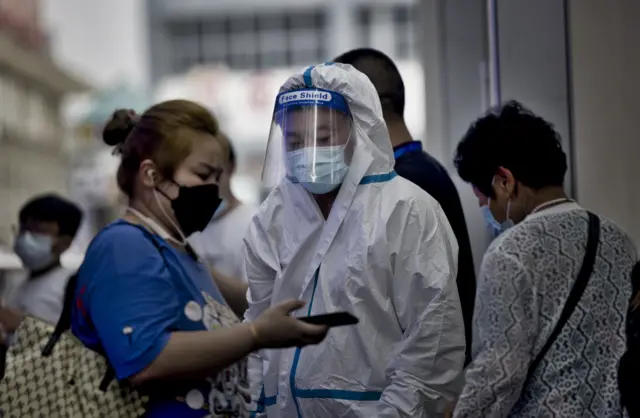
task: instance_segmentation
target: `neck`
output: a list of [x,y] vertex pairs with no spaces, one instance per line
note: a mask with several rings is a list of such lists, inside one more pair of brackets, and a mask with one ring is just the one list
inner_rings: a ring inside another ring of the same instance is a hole
[[[158,208],[159,213],[151,209],[152,206],[158,206],[158,203],[154,200],[150,204],[139,199],[131,199],[128,206],[130,207],[152,220],[160,226],[177,242],[182,242],[182,237],[165,217]],[[139,217],[128,212],[122,217],[127,221],[150,228],[144,221],[144,219],[139,219]]]
[[329,214],[336,199],[338,194],[339,188],[334,191],[327,194],[321,195],[313,195],[314,198],[325,220],[328,219]]
[[34,279],[42,276],[46,274],[55,269],[61,265],[59,259],[56,259],[54,263],[48,267],[41,269],[37,271],[33,271],[29,272],[29,277],[30,279]]
[[396,119],[390,119],[385,121],[386,123],[392,145],[394,147],[413,141],[413,138],[410,133],[407,127],[405,121],[401,118]]
[[538,207],[552,201],[559,199],[566,199],[568,198],[563,188],[561,187],[550,187],[541,189],[536,192],[531,200],[529,207],[528,213],[530,213]]

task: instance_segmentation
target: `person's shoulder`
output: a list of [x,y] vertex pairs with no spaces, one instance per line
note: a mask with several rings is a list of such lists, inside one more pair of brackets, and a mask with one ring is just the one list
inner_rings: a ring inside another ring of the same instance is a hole
[[255,211],[249,220],[249,227],[259,226],[266,229],[269,224],[276,224],[276,220],[284,213],[283,208],[292,202],[298,202],[306,191],[297,185],[285,180],[270,190],[269,194],[265,198],[259,205],[255,205]]
[[495,239],[489,247],[486,253],[509,254],[516,255],[533,253],[542,254],[551,251],[549,244],[549,239],[558,241],[567,240],[571,241],[583,239],[580,231],[587,231],[588,214],[586,210],[577,206],[568,210],[564,209],[556,212],[552,211],[531,215],[516,225],[510,228]]
[[114,245],[118,247],[146,244],[153,244],[152,238],[152,234],[141,227],[122,220],[118,220],[104,227],[96,236],[91,243],[91,247],[100,246],[109,246]]
[[234,210],[234,215],[240,219],[245,219],[248,224],[260,209],[260,205],[255,204],[251,203],[246,203],[242,202]]
[[123,221],[118,221],[104,228],[93,240],[86,253],[85,258],[78,272],[78,282],[79,286],[91,284],[112,282],[118,278],[129,280],[134,277],[146,277],[150,276],[159,278],[166,273],[166,259],[161,253],[168,244],[142,228]]
[[75,273],[76,275],[76,270],[73,270],[63,266],[61,266],[56,268],[50,272],[50,275],[54,280],[66,283]]
[[553,215],[526,218],[521,222],[513,226],[502,233],[494,239],[487,249],[486,253],[507,255],[511,254],[516,255],[520,253],[529,253],[545,246],[545,240],[540,238],[548,233],[548,229],[549,222],[557,222],[557,219],[549,219],[555,217]]
[[439,202],[427,192],[414,183],[400,176],[397,176],[387,183],[381,194],[386,206],[392,209],[389,215],[389,220],[393,220],[396,216],[410,217],[416,220],[422,220],[423,223],[435,224],[437,220],[442,215],[442,208]]
[[427,192],[413,182],[399,175],[397,175],[385,185],[383,192],[382,192],[386,199],[391,199],[401,203],[407,202],[418,207],[426,207],[439,206],[439,203]]
[[451,179],[447,170],[437,159],[425,151],[420,151],[403,156],[396,161],[396,170],[403,176],[407,175],[421,179],[428,179],[434,182],[443,182],[450,183]]
[[159,254],[159,249],[163,244],[160,239],[156,238],[152,234],[141,227],[132,224],[122,220],[118,220],[107,226],[97,234],[91,243],[87,251],[83,265],[97,261],[104,262],[107,260],[117,260],[121,262],[131,259],[142,259],[154,254]]
[[72,270],[62,266],[61,266],[54,269],[48,273],[46,279],[48,283],[48,287],[52,290],[57,292],[63,294],[67,284],[71,278],[76,272]]

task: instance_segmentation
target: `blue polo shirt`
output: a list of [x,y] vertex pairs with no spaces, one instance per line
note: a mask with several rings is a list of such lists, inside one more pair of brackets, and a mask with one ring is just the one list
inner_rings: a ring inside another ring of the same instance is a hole
[[[119,380],[126,379],[148,367],[167,345],[172,331],[194,331],[211,329],[211,320],[208,316],[207,304],[215,303],[226,304],[214,283],[207,268],[188,254],[178,251],[158,236],[120,219],[104,229],[91,243],[79,272],[72,323],[72,331],[86,346],[106,355],[114,369]],[[211,383],[203,381],[190,383],[170,393],[152,395],[147,417],[203,417],[209,414],[204,403],[210,400]],[[189,403],[178,401],[177,397],[190,399]]]

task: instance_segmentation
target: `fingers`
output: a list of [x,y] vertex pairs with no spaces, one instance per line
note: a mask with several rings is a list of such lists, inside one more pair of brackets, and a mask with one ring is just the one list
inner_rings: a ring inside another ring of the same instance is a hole
[[298,300],[289,300],[284,302],[283,302],[276,307],[277,310],[287,314],[291,313],[291,312],[301,308],[305,305],[305,302]]
[[304,345],[314,345],[319,343],[323,341],[327,334],[329,328],[322,326],[315,326],[315,328],[320,328],[319,333],[317,329],[314,334],[307,333],[302,335],[301,339]]
[[323,325],[316,325],[308,324],[302,321],[296,320],[300,329],[301,334],[307,337],[321,337],[322,340],[328,331],[328,327]]

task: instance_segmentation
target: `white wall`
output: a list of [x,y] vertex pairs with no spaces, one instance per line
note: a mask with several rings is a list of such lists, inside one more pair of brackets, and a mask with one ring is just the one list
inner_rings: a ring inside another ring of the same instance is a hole
[[453,153],[458,142],[472,121],[478,117],[489,105],[486,18],[484,1],[452,0],[422,0],[418,11],[422,24],[417,25],[424,75],[426,106],[426,126],[427,134],[424,141],[427,151],[447,167],[458,188],[468,227],[475,264],[478,268],[489,241],[489,236],[478,205],[478,201],[472,191],[471,187],[460,180],[452,166]]
[[640,0],[571,0],[569,9],[572,64],[575,169],[578,198],[583,205],[611,218],[628,231],[640,244],[640,45]]
[[493,29],[497,42],[496,56],[491,58],[497,60],[498,76],[498,100],[502,102],[515,98],[536,113],[552,123],[562,138],[562,146],[568,157],[569,168],[565,180],[565,188],[569,194],[573,195],[572,160],[572,138],[570,114],[570,101],[565,10],[565,2],[561,0],[494,0],[496,23]]

